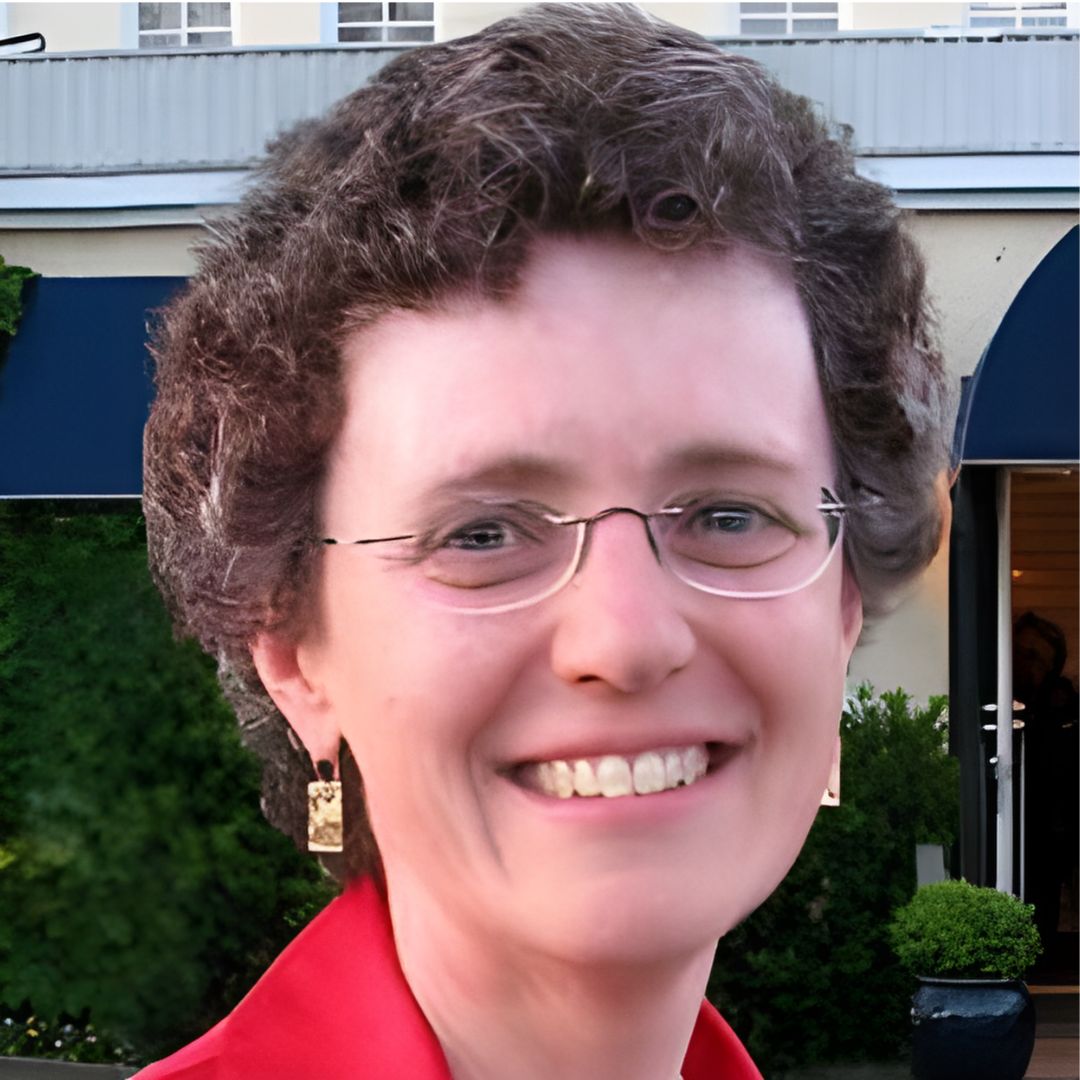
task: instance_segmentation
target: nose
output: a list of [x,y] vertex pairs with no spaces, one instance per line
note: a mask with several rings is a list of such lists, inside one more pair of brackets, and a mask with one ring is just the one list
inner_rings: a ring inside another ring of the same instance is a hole
[[602,517],[593,524],[579,571],[557,600],[559,613],[550,656],[555,675],[572,684],[598,683],[622,693],[638,693],[655,687],[690,662],[697,644],[691,626],[672,600],[679,585],[659,564],[655,548],[644,515],[615,512]]

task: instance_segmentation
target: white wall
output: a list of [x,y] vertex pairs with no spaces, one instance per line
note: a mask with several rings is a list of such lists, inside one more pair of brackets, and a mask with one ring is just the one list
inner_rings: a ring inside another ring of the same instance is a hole
[[912,230],[928,262],[928,286],[938,305],[940,325],[946,359],[954,376],[971,373],[1015,294],[1039,261],[1077,221],[1076,213],[1068,211],[989,211],[981,212],[920,212],[909,219]]
[[[956,212],[919,213],[909,221],[927,259],[928,285],[938,309],[942,342],[951,377],[957,385],[960,376],[972,372],[1019,288],[1049,250],[1077,221],[1075,213],[1055,212]],[[948,551],[945,545],[918,586],[891,616],[868,628],[851,664],[850,683],[870,680],[880,690],[901,687],[920,699],[948,692]]]
[[459,2],[453,3],[435,2],[435,35],[437,40],[442,41],[474,33],[483,27],[518,12],[529,5],[525,3],[509,2],[476,3],[468,2]]
[[124,4],[116,2],[70,3],[47,3],[13,2],[7,4],[9,37],[37,31],[45,35],[47,52],[59,52],[104,49],[118,49],[124,47],[123,34]]
[[190,251],[193,244],[204,237],[204,231],[200,225],[94,229],[0,229],[0,253],[9,264],[28,266],[45,276],[95,277],[102,276],[188,276],[195,271],[195,261]]
[[920,3],[856,2],[851,5],[852,11],[851,29],[858,30],[883,29],[915,29],[933,26],[963,26],[966,4],[933,2]]
[[738,33],[739,24],[738,3],[723,3],[641,2],[640,6],[651,13],[665,20],[707,36],[728,36]]
[[257,2],[234,2],[232,10],[233,24],[233,44],[245,46],[294,44],[311,44],[320,42],[320,4],[312,2],[281,2],[277,3]]
[[[137,29],[134,35],[124,33],[125,17],[137,28],[136,0],[125,3],[75,3],[29,2],[23,0],[2,5],[7,11],[7,32],[10,36],[37,31],[44,34],[49,52],[131,48],[137,48]],[[308,0],[297,2],[233,2],[233,44],[240,45],[310,44],[320,42],[320,4]]]

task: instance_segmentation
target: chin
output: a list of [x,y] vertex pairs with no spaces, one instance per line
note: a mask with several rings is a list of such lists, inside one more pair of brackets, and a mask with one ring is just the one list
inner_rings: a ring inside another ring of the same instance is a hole
[[730,881],[652,881],[593,883],[584,890],[562,889],[528,905],[519,915],[536,949],[556,959],[592,967],[655,965],[715,948],[716,942],[764,899],[731,895]]

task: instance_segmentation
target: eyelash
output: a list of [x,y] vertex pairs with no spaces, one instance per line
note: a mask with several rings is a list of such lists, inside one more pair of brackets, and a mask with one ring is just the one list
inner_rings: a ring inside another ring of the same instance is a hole
[[[413,564],[421,562],[435,552],[445,547],[450,540],[468,530],[487,524],[501,524],[515,531],[524,531],[520,517],[523,512],[537,518],[546,516],[559,517],[557,513],[550,508],[541,504],[525,502],[477,504],[477,516],[449,525],[434,525],[419,533],[409,543],[410,553],[399,557]],[[512,520],[515,512],[519,515],[518,521]]]
[[698,491],[680,498],[669,500],[664,508],[681,507],[689,509],[695,507],[700,509],[710,505],[721,505],[727,510],[757,514],[799,535],[803,535],[806,530],[790,520],[774,506],[765,505],[735,494],[730,495],[713,491]]

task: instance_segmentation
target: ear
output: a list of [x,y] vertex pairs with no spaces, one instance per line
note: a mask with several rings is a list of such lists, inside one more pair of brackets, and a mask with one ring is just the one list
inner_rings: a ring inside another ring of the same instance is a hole
[[846,656],[849,661],[859,639],[863,624],[863,609],[861,592],[854,575],[845,561],[842,578],[841,598],[842,642]]
[[308,649],[283,635],[263,631],[250,646],[252,659],[262,682],[269,695],[310,754],[313,764],[327,759],[333,763],[336,776],[341,734],[325,689],[317,677],[317,668]]

